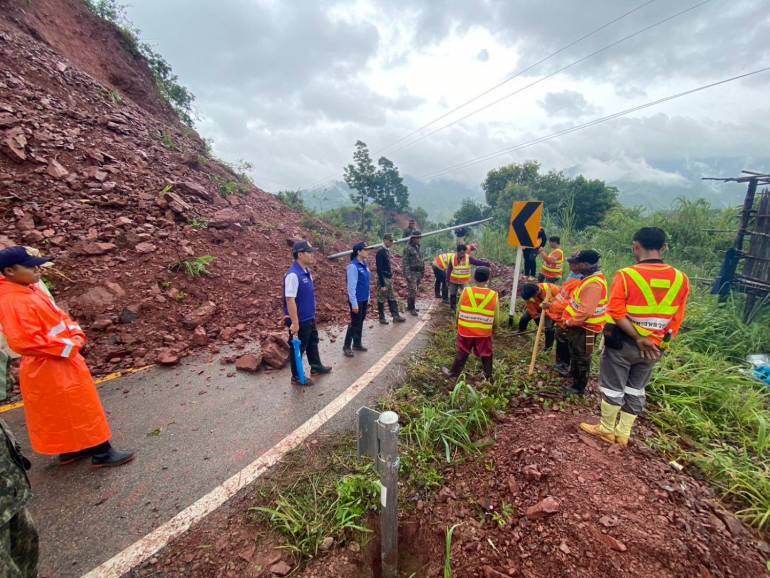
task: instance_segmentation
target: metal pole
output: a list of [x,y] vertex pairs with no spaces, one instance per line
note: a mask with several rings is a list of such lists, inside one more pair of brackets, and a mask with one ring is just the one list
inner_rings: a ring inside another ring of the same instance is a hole
[[383,578],[397,578],[398,567],[398,472],[400,463],[398,453],[398,438],[399,432],[398,415],[390,410],[381,414],[377,422],[379,446],[378,457],[378,467],[381,479],[381,503],[382,507],[381,524],[381,544],[382,574]]
[[[488,218],[463,224],[460,224],[432,231],[422,233],[421,238],[435,235],[465,227],[468,227],[485,223],[492,220],[494,218],[490,217]],[[328,256],[327,258],[331,260],[350,255],[352,250],[342,251]],[[395,244],[408,242],[411,237],[404,237],[394,241]],[[366,249],[374,249],[382,247],[382,243],[367,246]]]
[[509,326],[512,326],[515,313],[515,306],[519,280],[523,252],[522,247],[518,247],[517,250],[515,265],[513,279],[509,313]]

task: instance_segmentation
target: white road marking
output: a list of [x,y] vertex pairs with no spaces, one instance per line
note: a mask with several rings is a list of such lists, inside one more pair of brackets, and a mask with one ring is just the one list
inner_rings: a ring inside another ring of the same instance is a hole
[[118,554],[87,573],[81,578],[119,578],[141,564],[155,554],[171,540],[183,533],[193,525],[221,506],[242,489],[256,480],[281,459],[285,454],[299,445],[338,413],[376,378],[390,363],[397,355],[401,353],[426,324],[431,305],[425,316],[382,357],[358,379],[325,407],[286,437],[247,466],[175,516]]

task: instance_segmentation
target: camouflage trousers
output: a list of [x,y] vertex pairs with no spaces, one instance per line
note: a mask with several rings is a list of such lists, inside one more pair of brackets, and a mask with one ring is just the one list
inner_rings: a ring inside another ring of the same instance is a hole
[[5,401],[8,397],[10,386],[9,370],[10,358],[6,352],[0,349],[0,401]]
[[0,528],[0,569],[5,569],[4,578],[36,578],[37,574],[39,546],[37,529],[27,507],[20,510],[6,525]]
[[391,278],[383,278],[383,284],[378,286],[377,302],[385,304],[396,300],[395,294],[393,288],[393,283]]
[[419,288],[419,285],[423,276],[423,273],[414,273],[406,276],[408,295],[408,299],[413,301],[416,300]]

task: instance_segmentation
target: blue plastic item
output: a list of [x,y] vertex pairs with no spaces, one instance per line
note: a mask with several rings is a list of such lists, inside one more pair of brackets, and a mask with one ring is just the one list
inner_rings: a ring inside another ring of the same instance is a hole
[[291,341],[292,343],[292,348],[299,381],[302,385],[306,385],[306,378],[304,370],[304,366],[302,361],[301,344],[300,340],[296,337],[293,337]]
[[770,366],[761,366],[754,369],[754,376],[760,381],[766,384],[766,385],[770,386]]

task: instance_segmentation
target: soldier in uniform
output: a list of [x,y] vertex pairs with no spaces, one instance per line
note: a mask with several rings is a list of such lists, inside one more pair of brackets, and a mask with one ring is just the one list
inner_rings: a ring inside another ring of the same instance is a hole
[[403,265],[404,274],[406,278],[408,290],[407,311],[414,316],[419,315],[415,305],[420,282],[424,274],[425,266],[422,256],[420,244],[421,238],[421,231],[414,230],[406,247]]
[[0,569],[4,570],[3,576],[9,578],[35,578],[37,573],[39,545],[37,529],[26,505],[31,497],[30,485],[26,472],[30,465],[29,461],[21,454],[19,446],[5,424],[0,419]]

